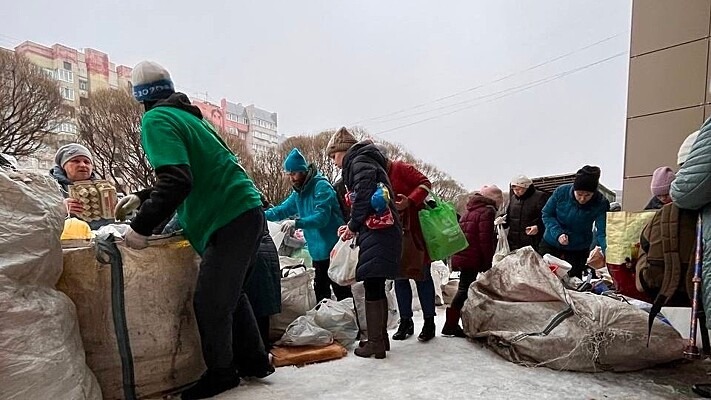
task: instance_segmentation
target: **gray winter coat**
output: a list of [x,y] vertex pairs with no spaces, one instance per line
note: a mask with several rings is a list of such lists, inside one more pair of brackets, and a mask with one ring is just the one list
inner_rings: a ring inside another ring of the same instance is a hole
[[699,134],[690,152],[687,160],[680,169],[672,184],[670,193],[675,204],[680,208],[700,211],[703,219],[703,240],[704,248],[702,297],[707,320],[707,326],[711,326],[711,118],[702,125]]

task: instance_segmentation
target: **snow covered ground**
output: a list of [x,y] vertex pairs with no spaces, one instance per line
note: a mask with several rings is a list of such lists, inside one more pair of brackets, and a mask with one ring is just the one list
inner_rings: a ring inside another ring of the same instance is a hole
[[[440,400],[459,399],[678,399],[696,398],[689,388],[692,383],[710,382],[711,363],[703,362],[677,364],[634,373],[602,373],[592,374],[554,371],[546,368],[526,368],[510,363],[480,345],[465,339],[438,337],[427,343],[419,343],[414,336],[401,342],[392,341],[392,349],[385,360],[365,359],[354,356],[351,350],[344,359],[301,367],[282,367],[265,380],[244,381],[239,387],[214,398],[222,400],[239,399],[261,400],[266,399],[434,399]],[[444,320],[444,308],[439,308],[437,317],[438,335]],[[422,326],[421,314],[415,313],[416,335]]]

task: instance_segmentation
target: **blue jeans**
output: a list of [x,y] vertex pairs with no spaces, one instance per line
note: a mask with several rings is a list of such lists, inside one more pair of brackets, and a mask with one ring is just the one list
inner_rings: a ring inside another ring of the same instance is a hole
[[[415,281],[419,298],[424,318],[436,316],[435,309],[435,292],[434,283],[431,274],[431,269],[429,263],[423,267],[425,278],[421,281]],[[399,312],[401,318],[413,318],[412,303],[412,292],[409,279],[399,279],[394,282]]]

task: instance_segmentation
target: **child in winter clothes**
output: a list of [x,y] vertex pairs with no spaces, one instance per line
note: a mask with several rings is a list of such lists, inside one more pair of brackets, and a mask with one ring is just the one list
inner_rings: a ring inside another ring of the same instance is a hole
[[468,296],[469,287],[480,272],[484,272],[491,268],[496,242],[494,227],[494,221],[497,211],[503,203],[502,191],[497,186],[485,186],[472,196],[467,205],[467,211],[460,221],[460,225],[466,237],[469,244],[468,248],[452,256],[452,269],[461,271],[458,290],[450,306],[446,311],[446,321],[442,331],[442,336],[466,337],[463,330],[459,325],[459,320],[461,316],[461,310]]

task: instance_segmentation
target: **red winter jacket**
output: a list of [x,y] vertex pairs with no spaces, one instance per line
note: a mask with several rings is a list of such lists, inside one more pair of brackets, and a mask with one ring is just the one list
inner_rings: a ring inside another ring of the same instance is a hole
[[409,198],[410,205],[407,209],[401,212],[401,216],[406,217],[409,221],[413,238],[418,248],[425,251],[425,259],[422,264],[423,266],[430,261],[427,252],[419,220],[418,212],[424,207],[424,201],[428,195],[428,192],[420,187],[421,184],[431,189],[431,183],[428,178],[413,166],[405,162],[396,160],[389,163],[388,168],[388,176],[394,192],[393,198],[396,202],[398,195],[403,195]]
[[496,205],[495,201],[475,193],[467,205],[467,211],[460,221],[460,225],[466,237],[469,244],[468,248],[452,256],[451,264],[454,270],[473,270],[479,272],[484,272],[491,268],[495,247],[496,240],[494,230],[494,222],[496,211]]

